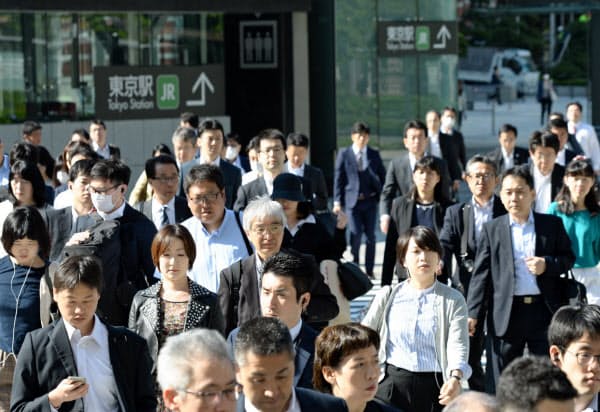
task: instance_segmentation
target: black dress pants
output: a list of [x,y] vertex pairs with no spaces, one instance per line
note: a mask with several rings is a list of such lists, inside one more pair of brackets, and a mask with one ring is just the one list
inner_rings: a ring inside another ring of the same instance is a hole
[[386,376],[380,384],[375,397],[405,412],[441,412],[444,406],[439,404],[438,400],[440,389],[443,384],[443,377],[441,373],[429,372],[412,372],[386,363]]

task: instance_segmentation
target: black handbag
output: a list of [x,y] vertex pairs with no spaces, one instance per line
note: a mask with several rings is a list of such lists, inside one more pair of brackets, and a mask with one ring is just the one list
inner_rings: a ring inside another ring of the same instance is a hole
[[338,274],[340,281],[341,291],[348,300],[352,300],[367,293],[373,286],[371,281],[365,272],[362,271],[359,266],[352,262],[338,262]]
[[583,305],[587,304],[587,296],[586,298],[587,291],[585,285],[575,279],[573,274],[571,270],[566,273],[560,275],[563,284],[562,284],[564,295],[564,300],[565,304],[572,305]]

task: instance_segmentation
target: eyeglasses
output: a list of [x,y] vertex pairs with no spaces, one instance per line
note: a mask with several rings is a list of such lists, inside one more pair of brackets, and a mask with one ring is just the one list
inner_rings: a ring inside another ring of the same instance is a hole
[[267,232],[270,234],[276,234],[283,230],[283,224],[279,223],[273,223],[273,224],[262,226],[256,226],[252,228],[252,231],[256,234],[260,236],[264,236]]
[[237,398],[237,391],[235,387],[233,388],[229,388],[219,391],[199,391],[179,390],[182,392],[196,396],[199,399],[204,403],[214,402],[217,398],[218,400],[224,399],[230,401],[235,401]]
[[164,184],[176,183],[179,179],[179,176],[171,176],[169,177],[162,176],[152,179]]
[[106,194],[121,185],[119,184],[117,184],[115,185],[105,189],[96,188],[90,185],[87,186],[87,190],[91,193],[96,194]]
[[199,204],[203,203],[210,204],[215,202],[218,198],[220,194],[221,193],[218,192],[214,193],[210,193],[198,196],[190,199],[194,204]]
[[586,352],[579,352],[575,353],[568,350],[564,349],[566,353],[567,352],[575,356],[579,365],[582,366],[588,366],[591,364],[592,360],[595,360],[598,365],[600,365],[600,355],[594,355],[590,353]]
[[490,173],[482,173],[480,174],[469,174],[468,176],[476,180],[480,180],[479,179],[486,181],[491,179],[496,176]]

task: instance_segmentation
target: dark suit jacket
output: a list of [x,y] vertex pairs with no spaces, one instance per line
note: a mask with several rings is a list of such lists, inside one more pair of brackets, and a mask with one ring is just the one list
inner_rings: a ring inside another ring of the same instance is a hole
[[[63,320],[59,320],[44,328],[33,331],[27,334],[17,360],[11,398],[11,411],[51,411],[47,394],[65,378],[79,375]],[[120,399],[126,412],[145,411],[156,411],[156,400],[155,387],[151,373],[152,363],[145,340],[128,329],[106,325],[108,332],[109,355]],[[59,411],[83,411],[83,399],[63,403]]]
[[[225,319],[225,334],[229,333],[235,328],[247,321],[255,318],[261,315],[259,296],[259,291],[256,264],[256,254],[252,255],[240,261],[234,263],[229,267],[221,271],[219,288],[218,293],[221,310]],[[320,274],[315,274],[310,302],[302,319],[308,323],[329,320],[338,315],[339,309],[336,299],[332,294],[328,286],[324,283],[323,278]],[[237,311],[235,311],[233,271],[240,269],[240,280],[238,296]]]
[[[351,146],[340,150],[336,159],[334,182],[334,201],[339,202],[343,209],[349,210],[355,206],[359,195],[359,184],[358,165]],[[386,172],[379,153],[380,152],[367,146],[367,169],[371,187],[375,188],[375,198],[379,199],[385,178]]]
[[[380,215],[389,215],[392,205],[393,200],[398,197],[407,194],[413,185],[412,174],[408,152],[404,152],[398,157],[390,161],[387,171],[382,191],[380,203]],[[438,157],[434,157],[435,161],[442,172],[440,183],[442,188],[442,192],[445,198],[450,199],[450,195],[449,191],[451,183],[448,168],[446,161]]]
[[[396,245],[400,234],[402,234],[412,227],[413,212],[416,206],[416,201],[406,196],[402,196],[395,199],[390,212],[391,220],[386,238],[382,270],[381,285],[391,285],[397,261],[396,256]],[[442,227],[445,212],[447,205],[443,205],[435,201],[434,212],[434,220],[435,232],[439,233]]]
[[[496,165],[497,173],[498,177],[505,169],[504,164],[504,160],[501,148],[499,147],[493,151],[488,153],[487,155]],[[529,153],[527,149],[519,147],[515,147],[513,151],[513,162],[514,166],[528,163],[529,159]]]
[[[511,233],[509,215],[504,215],[484,224],[480,237],[467,300],[469,318],[483,319],[487,305],[488,331],[499,337],[503,336],[507,330],[510,318],[514,291],[515,275]],[[564,303],[561,284],[560,274],[565,273],[574,265],[575,257],[571,248],[571,243],[560,218],[550,215],[533,213],[536,237],[535,248],[535,256],[544,257],[546,265],[546,271],[535,278],[548,309],[553,313]]]
[[121,159],[121,155],[120,148],[115,145],[109,144],[109,154],[110,160],[119,160]]
[[[268,195],[268,192],[265,180],[263,176],[259,176],[254,180],[240,187],[237,193],[235,205],[233,206],[233,210],[238,211],[242,210],[246,207],[248,203],[260,196]],[[303,193],[306,199],[312,199],[312,193],[310,184],[307,182],[306,178],[302,178],[303,186]]]
[[[175,210],[175,219],[176,223],[180,223],[192,216],[191,212],[187,204],[187,200],[183,197],[179,196],[175,196],[175,204],[174,202]],[[152,202],[150,199],[149,201],[139,202],[133,207],[146,216],[149,220],[153,222],[152,211]]]
[[583,149],[577,140],[575,136],[575,135],[569,133],[568,136],[568,140],[566,146],[566,147],[572,151],[577,155],[585,155],[585,153]]
[[[313,206],[316,211],[328,210],[328,196],[327,187],[324,175],[321,169],[307,164],[304,164],[304,179],[309,185],[310,183],[311,194],[310,198]],[[285,171],[289,172],[288,165],[286,162]]]
[[[299,388],[295,388],[296,395],[300,408],[302,412],[321,412],[325,411],[330,412],[347,412],[348,410],[345,402],[343,399],[309,389]],[[242,393],[238,398],[236,412],[245,412],[245,407],[244,405],[245,399]]]
[[72,209],[70,206],[62,209],[48,209],[47,213],[48,219],[48,229],[50,237],[50,261],[57,261],[60,257],[60,255],[66,243],[70,238],[73,233]]
[[[315,345],[315,340],[318,333],[303,321],[299,335],[294,343],[296,352],[294,364],[295,368],[294,379],[293,383],[295,387],[300,387],[313,389],[312,381]],[[227,341],[231,355],[234,353],[234,346],[237,335],[240,328],[236,328],[229,334]]]
[[449,170],[451,181],[462,180],[462,175],[463,171],[466,166],[466,153],[463,135],[459,131],[453,130],[451,135],[439,132],[439,141],[441,153],[443,158],[446,162]]
[[[475,239],[475,232],[476,228],[475,224],[473,208],[470,201],[450,206],[446,211],[443,226],[439,236],[441,244],[444,249],[444,272],[447,276],[451,276],[452,264],[452,257],[454,256],[458,264],[458,271],[460,283],[459,288],[466,295],[471,277],[471,273],[467,271],[461,263],[464,260],[475,260],[476,251],[478,246]],[[462,235],[465,229],[464,213],[463,212],[465,205],[469,205],[469,212],[468,217],[470,220],[469,225],[471,229],[467,239],[466,257],[460,257],[461,249]],[[506,214],[506,210],[503,205],[499,197],[495,195],[493,204],[492,219]]]
[[[220,160],[219,167],[223,175],[225,188],[226,202],[225,206],[229,209],[232,209],[235,203],[238,190],[241,185],[241,173],[240,169],[221,158]],[[194,159],[181,165],[181,175],[179,192],[177,194],[183,197],[186,195],[183,187],[185,178],[193,166],[199,165],[200,158]]]

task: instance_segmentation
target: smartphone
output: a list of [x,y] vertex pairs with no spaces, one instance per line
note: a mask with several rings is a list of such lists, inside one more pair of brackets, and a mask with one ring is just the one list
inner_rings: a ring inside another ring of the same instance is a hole
[[75,376],[68,376],[68,379],[74,382],[78,382],[79,383],[84,384],[86,383],[86,379],[85,377]]

